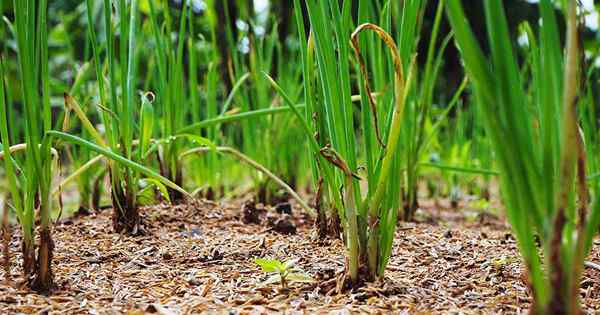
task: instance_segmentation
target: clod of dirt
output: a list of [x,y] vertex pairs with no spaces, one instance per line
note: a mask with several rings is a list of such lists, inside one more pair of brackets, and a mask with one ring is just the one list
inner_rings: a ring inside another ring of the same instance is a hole
[[268,226],[274,231],[278,233],[290,235],[292,234],[296,234],[296,227],[292,220],[291,216],[287,214],[285,214],[278,216],[268,216]]
[[173,257],[171,253],[167,252],[163,252],[162,254],[162,258],[165,260],[171,260]]
[[217,248],[213,248],[210,252],[205,255],[201,257],[200,261],[205,262],[210,262],[221,261],[224,257],[224,253],[222,252]]
[[242,222],[246,224],[261,224],[262,220],[261,219],[261,215],[264,211],[263,209],[259,209],[256,207],[256,203],[252,200],[245,202],[242,206],[241,213],[242,211]]
[[275,208],[276,211],[281,214],[287,214],[291,215],[292,213],[292,207],[291,203],[287,202],[283,202],[276,205]]

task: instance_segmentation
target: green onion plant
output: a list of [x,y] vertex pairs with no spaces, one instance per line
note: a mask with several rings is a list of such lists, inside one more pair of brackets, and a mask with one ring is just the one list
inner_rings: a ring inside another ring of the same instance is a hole
[[[8,180],[11,200],[11,207],[15,212],[22,230],[23,271],[30,286],[39,292],[48,292],[53,288],[52,260],[54,243],[51,236],[52,221],[51,217],[52,205],[50,190],[57,154],[51,146],[51,138],[45,134],[52,128],[52,117],[50,107],[48,63],[48,41],[46,29],[47,13],[47,1],[22,0],[13,2],[14,16],[14,30],[17,43],[19,74],[21,85],[21,97],[24,111],[23,118],[25,129],[25,143],[19,144],[11,143],[9,128],[15,121],[8,121],[8,106],[17,106],[6,101],[5,84],[8,83],[4,60],[0,57],[0,134],[2,145],[2,156]],[[39,211],[39,228],[36,227],[36,211]],[[24,158],[17,157],[18,150],[24,152]],[[36,250],[34,242],[39,234],[39,243]]]
[[[486,56],[469,26],[460,1],[448,1],[447,11],[468,75],[471,80],[485,126],[495,152],[500,173],[500,185],[508,219],[514,232],[526,267],[533,301],[530,312],[534,314],[580,314],[580,282],[585,258],[589,252],[600,221],[600,203],[597,199],[590,208],[589,188],[586,179],[585,147],[580,132],[577,111],[581,91],[579,81],[584,80],[579,54],[577,2],[573,0],[559,2],[566,17],[566,41],[563,56],[554,1],[540,0],[539,7],[541,21],[535,37],[532,31],[528,37],[531,55],[531,75],[520,69],[509,33],[502,0],[484,1],[490,55]],[[536,246],[535,235],[541,240],[541,249]],[[529,96],[527,87],[529,83],[532,88]]]
[[[95,32],[92,17],[93,1],[87,0],[88,32],[92,47],[102,110],[102,120],[107,138],[106,142],[99,137],[95,137],[99,144],[110,147],[113,152],[118,152],[127,159],[133,159],[133,127],[137,58],[136,49],[138,18],[137,0],[129,2],[121,0],[115,2],[108,0],[104,0],[105,41],[105,54],[108,61],[108,86],[105,88],[105,81],[102,69],[101,52]],[[118,232],[137,233],[140,227],[140,219],[136,202],[138,184],[136,180],[138,175],[131,169],[123,167],[115,163],[110,163],[111,196],[113,205],[113,228]],[[115,43],[115,28],[113,24],[113,3],[119,18],[119,51]],[[91,135],[98,134],[90,130]]]
[[[87,0],[88,36],[91,42],[98,86],[99,102],[98,106],[105,136],[92,124],[82,107],[69,95],[65,93],[65,105],[68,112],[73,111],[94,142],[67,133],[55,131],[49,133],[54,137],[85,148],[108,158],[108,163],[113,211],[113,228],[118,232],[137,234],[142,231],[137,199],[139,194],[144,192],[143,186],[154,185],[161,191],[166,191],[167,187],[178,191],[184,195],[189,195],[179,185],[140,163],[157,147],[150,144],[154,122],[154,110],[152,104],[155,95],[151,93],[143,93],[137,106],[137,69],[139,54],[136,44],[138,39],[138,2],[121,0],[117,2],[103,0],[105,29],[104,50],[99,44],[99,39],[96,35],[92,13],[93,1]],[[119,16],[119,48],[117,53],[115,42],[115,31],[113,23],[113,4]],[[108,77],[105,77],[101,56],[106,56]]]
[[[294,110],[309,141],[309,147],[314,158],[313,174],[322,180],[322,192],[328,206],[337,211],[341,220],[348,253],[348,277],[355,286],[366,280],[375,280],[382,276],[390,256],[400,198],[399,182],[391,180],[399,171],[398,145],[403,111],[410,79],[405,77],[406,69],[393,38],[381,27],[367,23],[360,25],[352,33],[351,2],[318,1],[310,0],[306,2],[310,22],[311,36],[307,40],[300,2],[296,0],[295,7],[303,64],[304,90],[306,109],[304,114]],[[368,75],[358,39],[363,31],[371,31],[383,40],[392,57],[393,90],[387,100],[378,105],[386,115],[386,121],[378,123],[376,106],[368,80]],[[354,70],[362,75],[360,87],[363,102],[360,114],[367,117],[355,124],[351,90],[352,84],[351,75]],[[357,128],[365,135],[365,157],[368,162],[366,183],[367,191],[362,187],[359,169],[359,143],[356,132]],[[290,107],[294,105],[290,98],[274,80],[269,78],[274,86]],[[356,60],[354,67],[351,61],[353,55]]]

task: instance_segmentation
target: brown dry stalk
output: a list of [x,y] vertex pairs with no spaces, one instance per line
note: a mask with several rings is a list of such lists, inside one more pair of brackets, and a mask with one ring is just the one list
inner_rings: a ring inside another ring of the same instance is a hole
[[324,240],[327,236],[327,217],[325,211],[322,206],[323,190],[323,177],[320,177],[317,184],[317,190],[315,200],[315,209],[317,213],[316,223],[318,234],[320,240]]
[[30,244],[24,240],[23,240],[21,246],[22,244],[21,251],[22,249],[23,263],[23,274],[27,279],[30,278],[33,273],[34,269],[35,261],[35,250],[33,244]]
[[179,155],[179,159],[182,159],[187,156],[194,154],[198,154],[215,151],[220,153],[232,155],[238,159],[264,174],[289,193],[292,198],[296,200],[301,207],[310,215],[314,217],[316,214],[315,210],[308,206],[308,204],[286,183],[265,167],[237,150],[230,147],[220,146],[215,148],[201,147],[197,147],[184,152]]
[[40,230],[40,242],[36,264],[36,277],[34,278],[32,288],[41,293],[49,293],[54,287],[52,270],[51,265],[53,257],[54,244],[49,227]]
[[590,202],[590,195],[587,183],[586,166],[586,156],[585,143],[583,137],[583,133],[580,127],[578,128],[576,143],[577,147],[577,193],[578,199],[577,216],[577,229],[575,255],[573,262],[573,270],[572,274],[573,279],[570,284],[570,293],[571,299],[576,302],[571,302],[571,314],[575,314],[580,313],[578,308],[579,302],[579,288],[580,290],[579,280],[583,272],[584,266],[585,237],[586,233],[587,218],[588,206]]
[[362,180],[357,174],[353,173],[348,165],[342,157],[334,149],[333,150],[329,144],[320,150],[321,155],[328,161],[332,164],[338,168],[347,176],[352,177],[358,180]]
[[566,314],[567,306],[565,303],[565,292],[561,290],[566,282],[565,274],[561,259],[561,251],[562,231],[566,223],[565,208],[560,207],[558,210],[553,223],[553,233],[550,242],[550,258],[549,256],[551,270],[550,273],[550,282],[552,289],[551,300],[548,311],[552,314]]
[[[358,36],[363,30],[373,30],[384,42],[388,46],[392,52],[395,71],[401,79],[403,75],[401,60],[397,54],[398,49],[392,37],[384,30],[378,26],[370,23],[366,23],[358,26],[351,36],[351,43],[360,67],[361,72],[365,79],[363,81],[372,114],[373,125],[374,127],[377,139],[381,146],[385,148],[378,125],[377,110],[375,102],[368,78],[368,73],[366,69],[366,63],[360,51]],[[397,98],[402,96],[396,95]]]
[[[583,271],[585,256],[584,258],[585,236],[586,232],[585,229],[587,222],[587,212],[590,199],[589,190],[587,184],[586,167],[586,158],[585,145],[581,129],[578,127],[577,140],[577,184],[578,202],[579,204],[577,210],[578,214],[576,243],[575,254],[573,266],[574,270],[572,274],[573,279],[570,284],[570,294],[572,301],[579,301],[579,280]],[[579,312],[578,307],[579,302],[571,302],[571,314],[575,314]]]

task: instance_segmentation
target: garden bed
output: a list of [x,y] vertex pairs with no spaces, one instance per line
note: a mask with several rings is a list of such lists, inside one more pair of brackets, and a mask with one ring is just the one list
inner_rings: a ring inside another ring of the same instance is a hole
[[[12,256],[12,285],[0,285],[0,308],[3,313],[83,313],[96,314],[129,313],[189,314],[202,312],[269,313],[278,311],[319,312],[339,311],[387,313],[391,311],[461,313],[521,313],[526,311],[530,303],[522,267],[515,241],[502,220],[486,214],[464,215],[452,210],[425,210],[417,223],[400,223],[392,256],[383,283],[368,285],[350,292],[339,291],[344,269],[344,247],[341,241],[318,242],[311,221],[303,217],[298,210],[293,213],[293,223],[298,227],[295,235],[280,234],[266,224],[246,224],[241,221],[241,201],[221,204],[204,201],[182,206],[158,206],[144,209],[146,235],[133,237],[112,233],[110,211],[63,220],[55,226],[54,235],[56,246],[53,266],[57,287],[51,296],[36,295],[21,285],[20,254]],[[285,291],[278,285],[261,285],[267,277],[254,262],[255,258],[299,259],[298,266],[318,281],[307,284],[292,284]],[[600,312],[600,271],[587,268],[582,283],[582,304],[587,312]],[[596,240],[595,248],[588,260],[600,263],[600,241]],[[12,253],[18,253],[19,237],[15,235],[11,243]]]

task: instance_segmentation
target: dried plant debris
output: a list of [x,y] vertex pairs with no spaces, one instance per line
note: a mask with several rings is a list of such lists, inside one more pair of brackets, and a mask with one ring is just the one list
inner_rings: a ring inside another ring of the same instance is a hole
[[[54,237],[56,244],[54,269],[57,289],[51,296],[38,295],[24,288],[5,284],[0,285],[0,313],[99,314],[178,314],[223,313],[262,314],[282,312],[317,313],[372,313],[387,314],[391,312],[484,314],[495,313],[512,314],[526,312],[530,303],[523,266],[519,257],[516,243],[503,222],[481,225],[477,221],[460,219],[454,211],[435,209],[436,225],[428,223],[402,223],[398,228],[392,257],[382,282],[369,284],[353,291],[340,292],[339,288],[344,272],[344,247],[340,240],[333,240],[326,246],[318,246],[311,240],[312,224],[293,217],[285,219],[296,225],[297,233],[284,235],[264,226],[239,222],[241,203],[223,204],[200,202],[194,205],[158,206],[143,209],[148,235],[135,237],[112,233],[110,210],[71,220],[70,225],[56,224]],[[265,274],[254,260],[263,257],[284,261],[294,260],[295,265],[315,282],[291,282],[284,291],[278,285],[264,286]],[[600,312],[600,271],[586,267],[580,291],[584,310],[589,313]],[[14,234],[10,242],[13,261],[20,261],[20,236]],[[588,261],[600,264],[600,240],[596,240],[593,252]],[[11,277],[19,282],[21,275],[19,264],[12,264]],[[422,206],[426,212],[432,212],[425,202]],[[0,280],[6,276],[0,272]]]
[[291,216],[287,214],[275,215],[277,214],[272,214],[267,217],[267,221],[270,229],[278,233],[289,235],[292,234],[296,234],[297,229],[295,224],[293,221]]

